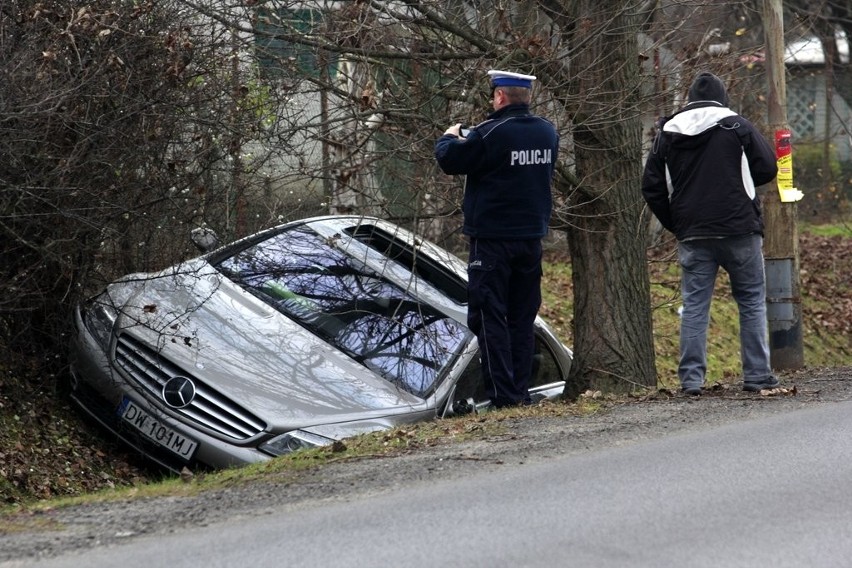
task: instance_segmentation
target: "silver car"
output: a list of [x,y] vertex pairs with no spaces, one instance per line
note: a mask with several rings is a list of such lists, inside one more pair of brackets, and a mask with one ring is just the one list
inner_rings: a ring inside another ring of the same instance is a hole
[[[319,446],[362,433],[386,429],[402,424],[479,411],[489,405],[482,392],[476,337],[466,328],[466,265],[454,255],[385,220],[354,216],[325,216],[289,223],[240,240],[159,272],[129,275],[109,285],[102,293],[79,306],[72,346],[72,399],[78,406],[131,447],[162,466],[177,472],[185,466],[219,468],[260,461],[307,447]],[[535,399],[558,397],[563,390],[573,354],[540,318],[536,321],[536,357],[531,397]]]

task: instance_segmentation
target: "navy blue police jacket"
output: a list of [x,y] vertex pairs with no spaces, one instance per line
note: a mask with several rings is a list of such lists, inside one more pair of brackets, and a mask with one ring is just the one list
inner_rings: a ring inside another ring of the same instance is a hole
[[551,184],[559,146],[559,136],[553,124],[547,120],[531,113],[528,105],[507,105],[489,115],[488,119],[473,128],[464,139],[446,133],[437,140],[435,147],[436,160],[443,172],[450,175],[466,175],[463,203],[464,224],[463,233],[473,238],[515,240],[543,238],[547,233],[552,209]]

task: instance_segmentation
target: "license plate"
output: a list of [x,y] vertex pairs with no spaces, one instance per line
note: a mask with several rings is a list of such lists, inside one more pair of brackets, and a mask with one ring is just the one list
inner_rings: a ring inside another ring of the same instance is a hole
[[185,460],[190,460],[197,446],[197,442],[176,432],[152,416],[146,411],[134,404],[131,400],[124,398],[118,409],[118,413],[123,420],[149,439]]

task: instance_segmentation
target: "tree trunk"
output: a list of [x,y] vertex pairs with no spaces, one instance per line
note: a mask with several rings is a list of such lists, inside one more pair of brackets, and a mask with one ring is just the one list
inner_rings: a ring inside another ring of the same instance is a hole
[[574,302],[574,359],[565,396],[572,397],[588,389],[610,392],[628,392],[638,388],[656,386],[656,374],[650,306],[650,289],[645,250],[647,224],[642,217],[642,200],[639,188],[642,170],[638,50],[636,40],[637,27],[628,8],[629,2],[620,2],[624,10],[598,10],[592,2],[584,2],[571,45],[587,44],[572,62],[571,97],[579,102],[574,120],[575,169],[579,186],[567,196],[571,216],[567,231],[573,266]]

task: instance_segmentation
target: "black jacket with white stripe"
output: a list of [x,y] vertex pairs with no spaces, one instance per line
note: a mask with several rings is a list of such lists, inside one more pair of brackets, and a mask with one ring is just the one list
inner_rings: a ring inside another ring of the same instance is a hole
[[762,235],[764,229],[760,201],[754,188],[772,181],[777,173],[777,164],[774,150],[751,122],[716,101],[700,101],[689,105],[664,122],[646,162],[642,182],[642,193],[651,210],[665,228],[674,233],[678,240],[734,236],[757,233]]

